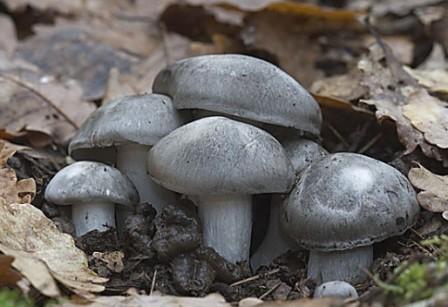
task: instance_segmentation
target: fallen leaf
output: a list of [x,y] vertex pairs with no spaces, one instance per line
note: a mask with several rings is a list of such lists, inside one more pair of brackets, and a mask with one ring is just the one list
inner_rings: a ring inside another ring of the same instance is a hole
[[16,47],[17,43],[17,39],[16,30],[14,24],[12,20],[9,16],[1,14],[0,15],[0,29],[2,29],[0,32],[0,50],[4,51],[6,54],[10,56],[14,51]]
[[14,259],[13,257],[8,256],[4,255],[0,255],[0,288],[3,287],[12,287],[16,286],[17,282],[21,280],[22,276],[16,271],[11,266]]
[[418,167],[412,168],[409,172],[408,176],[413,186],[421,190],[423,190],[416,195],[420,205],[427,210],[433,212],[443,212],[448,210],[448,176],[443,176],[434,174],[422,166],[420,164]]
[[78,295],[87,296],[92,292],[100,292],[104,290],[103,284],[107,279],[99,277],[88,268],[87,258],[83,252],[76,247],[72,237],[59,231],[54,223],[49,219],[37,208],[29,204],[9,204],[0,199],[0,236],[0,251],[7,255],[14,257],[13,267],[23,274],[31,283],[35,287],[44,294],[51,297],[59,296],[60,292],[56,284],[56,280]]
[[0,199],[8,203],[30,203],[36,193],[36,185],[34,180],[30,178],[28,179],[17,180],[17,176],[13,169],[9,168],[6,164],[8,159],[13,156],[15,152],[15,148],[6,145],[5,141],[0,141],[0,187],[1,185],[0,194]]
[[67,142],[82,123],[95,109],[94,104],[83,101],[81,97],[82,91],[78,84],[72,80],[62,83],[49,76],[45,76],[31,71],[15,70],[16,71],[0,72],[0,110],[0,128],[14,134],[25,132],[31,135],[30,140],[36,146],[46,146],[52,139],[61,144]]
[[64,81],[72,79],[78,80],[82,88],[82,98],[89,100],[101,99],[104,95],[107,80],[108,80],[110,69],[115,67],[121,72],[128,72],[133,64],[137,63],[138,58],[120,50],[111,47],[98,41],[98,40],[82,27],[74,25],[61,25],[57,27],[40,26],[36,29],[37,35],[33,36],[27,40],[20,43],[17,48],[16,56],[20,58],[24,58],[41,69],[43,73],[56,76]]
[[419,82],[423,86],[428,89],[430,93],[444,95],[448,95],[448,71],[444,69],[437,69],[425,70],[413,69],[409,67],[405,67],[405,70]]
[[166,296],[158,294],[154,294],[149,296],[141,295],[134,295],[126,297],[124,296],[101,296],[97,297],[90,303],[81,302],[80,304],[73,302],[66,302],[55,306],[58,307],[78,307],[82,306],[89,307],[105,307],[109,306],[120,307],[144,307],[148,306],[155,307],[207,307],[211,306],[222,307],[231,307],[232,305],[225,302],[225,300],[220,294],[210,294],[204,297],[198,297]]
[[124,267],[123,261],[124,255],[125,254],[121,251],[114,251],[110,252],[106,252],[102,253],[100,252],[95,252],[91,255],[96,259],[99,259],[105,263],[107,268],[113,272],[119,273],[123,271]]

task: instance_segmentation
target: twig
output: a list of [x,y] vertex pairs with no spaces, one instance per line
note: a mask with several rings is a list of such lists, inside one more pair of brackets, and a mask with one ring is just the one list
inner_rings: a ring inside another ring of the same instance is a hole
[[231,287],[238,286],[242,284],[244,284],[248,282],[256,280],[264,276],[268,276],[276,273],[280,271],[278,268],[263,274],[258,274],[242,280],[236,282],[230,285]]
[[382,133],[380,133],[373,138],[366,144],[360,149],[358,151],[359,154],[362,154],[372,147],[382,136]]
[[274,291],[280,286],[282,282],[279,282],[276,284],[271,288],[260,296],[259,299],[262,300]]
[[155,288],[157,273],[157,267],[154,271],[154,272],[151,285],[149,296],[150,294],[151,296]]
[[327,123],[328,128],[329,128],[336,137],[343,143],[346,148],[349,148],[350,146],[346,140],[344,138],[331,124]]

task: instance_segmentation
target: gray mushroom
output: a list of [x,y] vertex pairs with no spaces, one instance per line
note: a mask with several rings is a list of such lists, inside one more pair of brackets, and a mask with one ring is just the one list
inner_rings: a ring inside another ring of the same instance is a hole
[[[290,249],[294,249],[294,245],[291,241],[280,229],[280,207],[285,197],[284,195],[273,195],[270,208],[270,218],[268,228],[264,240],[251,258],[251,266],[253,270],[257,270],[260,266],[269,264],[277,257]],[[305,139],[296,137],[288,139],[282,143],[287,156],[291,162],[296,175],[297,176],[307,167],[313,162],[321,159],[329,153],[325,149],[315,142]]]
[[248,261],[252,218],[251,205],[251,195],[261,193],[281,193],[286,191],[292,186],[293,174],[291,165],[280,143],[268,133],[253,126],[222,117],[209,117],[195,121],[177,129],[160,140],[150,151],[148,157],[148,171],[156,182],[171,190],[188,195],[197,203],[202,224],[205,244],[213,248],[229,262]]
[[313,298],[333,297],[345,299],[353,298],[354,299],[359,297],[357,292],[355,288],[350,284],[346,282],[342,281],[332,281],[321,284],[317,289],[316,287]]
[[125,206],[135,205],[139,200],[137,191],[132,183],[116,169],[105,164],[97,162],[84,161],[80,162],[76,162],[60,170],[52,179],[48,185],[45,192],[45,199],[50,202],[59,205],[72,205],[72,218],[75,226],[77,237],[93,230],[104,231],[115,226],[115,217],[114,204]]
[[393,236],[401,234],[411,226],[419,210],[415,192],[406,177],[392,167],[384,163],[362,155],[351,153],[332,154],[313,164],[304,171],[289,196],[283,203],[281,209],[281,227],[298,245],[311,250],[308,265],[308,275],[319,283],[335,280],[340,280],[355,283],[364,280],[367,276],[363,270],[369,267],[373,259],[372,244]]
[[[105,153],[111,155],[116,149],[116,158],[117,168],[130,178],[138,190],[141,203],[151,203],[159,211],[162,206],[175,200],[175,195],[154,183],[146,173],[146,157],[150,147],[171,131],[182,125],[183,121],[173,106],[170,98],[162,95],[148,94],[149,95],[129,96],[114,100],[96,110],[84,123],[69,145],[69,153],[76,159],[93,159],[104,158]],[[130,212],[118,209],[118,222],[120,231],[124,220]]]
[[153,85],[153,92],[167,95],[172,97],[174,106],[178,109],[197,109],[211,111],[213,115],[219,114],[236,117],[240,120],[250,120],[267,124],[297,129],[315,136],[319,135],[322,118],[319,106],[311,95],[295,80],[279,68],[265,61],[253,57],[233,54],[224,55],[209,55],[194,57],[182,60],[168,66],[157,75]]

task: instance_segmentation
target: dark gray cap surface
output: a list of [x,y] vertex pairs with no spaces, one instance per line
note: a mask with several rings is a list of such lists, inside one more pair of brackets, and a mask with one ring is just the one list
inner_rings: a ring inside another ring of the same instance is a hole
[[195,57],[182,60],[170,65],[159,73],[154,81],[153,92],[167,95],[173,98],[173,103],[177,109],[203,109],[236,116],[270,124],[293,128],[315,135],[319,135],[322,120],[319,106],[311,95],[295,80],[279,68],[265,61],[253,57],[233,54],[224,55],[208,55]]
[[188,124],[177,129],[163,138],[148,152],[148,171],[154,180],[170,190],[189,195],[251,194],[268,193],[281,193],[287,191],[290,187],[294,178],[291,164],[279,142],[265,131],[250,125],[222,117],[207,117]]
[[105,148],[113,146],[125,145],[131,143],[146,145],[153,145],[161,138],[184,123],[173,106],[170,98],[164,95],[150,94],[146,95],[128,96],[114,100],[96,110],[84,123],[70,143],[69,148],[69,153],[76,159],[83,156],[85,151],[94,150],[98,148]]
[[406,177],[397,170],[384,163],[362,155],[351,153],[338,153],[330,155],[311,165],[301,174],[301,178],[281,207],[282,228],[298,244],[308,249],[324,251],[341,250],[368,245],[402,233],[412,225],[419,210],[415,192]]
[[129,206],[138,203],[139,199],[138,193],[136,189],[129,179],[116,169],[105,164],[97,162],[85,161],[80,161],[72,164],[62,169],[52,178],[45,191],[45,199],[52,203],[60,205],[75,205],[79,203],[94,202],[107,202]]

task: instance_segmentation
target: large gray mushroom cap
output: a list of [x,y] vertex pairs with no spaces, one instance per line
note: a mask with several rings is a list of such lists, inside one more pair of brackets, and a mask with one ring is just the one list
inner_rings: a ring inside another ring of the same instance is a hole
[[148,157],[148,171],[154,180],[170,190],[189,195],[253,194],[266,193],[281,193],[287,191],[291,186],[294,177],[291,165],[280,143],[273,137],[265,131],[250,125],[222,117],[208,117],[190,123],[175,130],[160,140],[150,151]]
[[384,163],[362,155],[351,153],[337,153],[332,154],[313,164],[302,173],[299,181],[283,204],[281,217],[284,230],[299,245],[312,250],[329,251],[351,249],[357,247],[369,245],[395,235],[401,234],[411,226],[419,210],[415,192],[406,177],[392,167]]
[[203,109],[275,125],[294,128],[315,135],[319,135],[322,120],[319,106],[311,95],[295,80],[279,68],[265,61],[248,56],[231,54],[225,55],[208,55],[195,57],[182,60],[170,65],[158,74],[153,85],[153,92],[167,95],[173,98],[173,103],[177,109]]
[[76,159],[82,159],[88,155],[91,156],[94,151],[99,148],[105,149],[115,146],[130,144],[154,145],[161,138],[184,123],[178,113],[173,107],[171,99],[167,96],[155,94],[144,95],[128,96],[114,100],[96,110],[84,123],[70,143],[69,148],[69,153]]
[[120,171],[103,163],[87,161],[80,161],[72,164],[59,171],[52,179],[48,185],[45,192],[45,199],[50,202],[60,205],[75,205],[79,203],[96,202],[107,202],[130,206],[138,203],[139,199],[137,191],[128,178],[122,175]]

